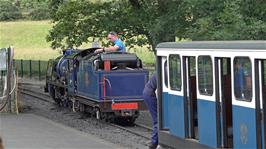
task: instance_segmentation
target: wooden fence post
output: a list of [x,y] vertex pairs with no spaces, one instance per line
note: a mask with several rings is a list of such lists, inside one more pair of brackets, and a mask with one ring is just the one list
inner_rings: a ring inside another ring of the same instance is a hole
[[14,48],[10,47],[8,49],[8,65],[7,69],[8,67],[7,72],[7,92],[8,108],[8,112],[12,112],[11,93],[10,95],[11,90],[12,82],[11,84],[12,80],[13,79],[15,78],[12,77],[13,71],[13,49]]

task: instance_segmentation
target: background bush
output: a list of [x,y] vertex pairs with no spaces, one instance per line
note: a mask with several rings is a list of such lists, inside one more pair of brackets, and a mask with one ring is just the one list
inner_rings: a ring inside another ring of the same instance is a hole
[[29,14],[29,19],[34,20],[45,20],[50,19],[50,15],[49,10],[47,7],[43,7],[39,6],[39,7],[33,9]]
[[19,8],[17,7],[13,4],[12,3],[12,2],[4,0],[0,0],[0,21],[8,21],[20,19],[22,18],[22,14]]

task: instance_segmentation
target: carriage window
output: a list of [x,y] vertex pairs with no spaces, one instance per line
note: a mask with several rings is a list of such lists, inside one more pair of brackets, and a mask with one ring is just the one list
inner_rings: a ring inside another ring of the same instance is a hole
[[213,93],[213,75],[212,60],[210,56],[199,56],[198,59],[198,70],[199,84],[199,88],[200,94],[206,95],[210,95],[210,97]]
[[181,63],[180,56],[178,55],[170,55],[169,58],[169,69],[170,81],[170,85],[171,89],[180,91],[181,89]]
[[164,64],[164,82],[166,87],[168,88],[168,73],[167,75],[168,70],[167,65],[167,61],[165,61]]
[[234,91],[235,97],[239,100],[251,101],[252,97],[252,68],[250,59],[247,57],[238,57],[234,59]]

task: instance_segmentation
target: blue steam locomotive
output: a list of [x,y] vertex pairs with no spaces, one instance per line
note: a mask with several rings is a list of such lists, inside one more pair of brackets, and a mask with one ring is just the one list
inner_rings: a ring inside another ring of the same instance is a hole
[[139,110],[145,110],[146,108],[142,96],[143,89],[148,79],[148,71],[142,68],[142,62],[135,54],[118,52],[114,52],[94,53],[95,49],[93,48],[82,50],[65,50],[62,56],[59,57],[54,60],[50,60],[47,67],[46,81],[46,85],[45,89],[59,106],[70,107],[75,111],[87,112],[93,114],[99,119],[104,119],[107,121],[112,121],[118,118],[121,118],[130,122],[134,122],[139,115]]

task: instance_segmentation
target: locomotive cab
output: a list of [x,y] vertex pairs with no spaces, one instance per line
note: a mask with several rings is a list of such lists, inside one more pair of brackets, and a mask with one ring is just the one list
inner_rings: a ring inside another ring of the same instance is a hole
[[142,63],[140,59],[134,54],[126,53],[121,54],[120,52],[111,52],[113,53],[108,53],[102,54],[96,59],[94,61],[95,70],[97,71],[102,70],[108,71],[119,70],[132,70],[141,69],[142,67]]

